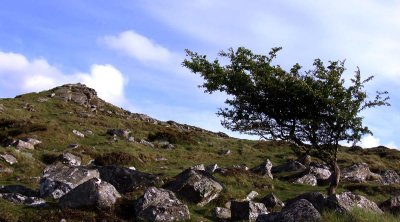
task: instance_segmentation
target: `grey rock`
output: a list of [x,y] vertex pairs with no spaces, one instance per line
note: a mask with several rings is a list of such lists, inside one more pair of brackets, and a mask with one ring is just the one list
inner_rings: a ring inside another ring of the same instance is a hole
[[131,170],[135,170],[137,169],[133,166],[129,166],[131,167],[129,167],[127,168]]
[[32,150],[34,149],[34,145],[30,143],[26,142],[22,140],[18,140],[11,145],[13,146],[17,149],[20,150],[27,149]]
[[11,165],[12,165],[18,162],[17,159],[13,156],[9,154],[0,154],[0,159],[2,159]]
[[304,184],[314,186],[318,185],[317,184],[317,180],[315,176],[316,175],[311,174],[307,174],[299,178],[294,181],[295,184]]
[[93,178],[99,178],[100,176],[99,171],[96,169],[81,166],[75,167],[68,166],[61,164],[54,164],[46,167],[40,180],[40,188],[39,190],[40,196],[45,197],[50,196],[57,199],[64,195],[74,188],[87,181]]
[[220,169],[218,165],[216,164],[210,164],[212,165],[207,165],[205,168],[206,172],[207,172],[211,174],[212,174],[218,170],[219,169]]
[[114,166],[105,166],[103,167],[98,167],[100,174],[100,178],[105,181],[111,184],[121,193],[125,193],[137,190],[138,189],[153,186],[162,182],[158,176],[151,174],[129,169],[124,167]]
[[273,179],[273,174],[272,176],[271,170],[273,166],[271,161],[268,158],[266,161],[259,165],[254,168],[251,169],[251,171],[257,174],[259,174],[265,177],[267,177]]
[[31,189],[21,185],[8,185],[4,186],[0,186],[0,193],[15,193],[20,194],[24,196],[31,197],[38,197],[38,193],[35,191]]
[[273,174],[285,172],[301,172],[306,170],[307,169],[304,165],[299,162],[291,160],[283,164],[276,166],[272,167],[271,171]]
[[212,214],[213,218],[214,218],[218,221],[222,222],[223,221],[229,221],[231,217],[231,210],[227,208],[217,207],[212,210]]
[[175,147],[175,146],[167,141],[158,141],[157,144],[158,147],[165,149],[174,149]]
[[283,221],[282,216],[280,212],[272,212],[268,214],[262,214],[258,216],[256,222],[286,222],[284,221]]
[[22,140],[26,142],[27,142],[33,145],[34,146],[35,146],[42,143],[43,142],[39,140],[34,138],[26,138]]
[[218,197],[223,188],[221,184],[216,181],[210,174],[204,171],[197,170],[187,169],[175,177],[175,180],[171,182],[164,187],[175,192],[180,196],[191,202],[195,203],[200,206],[204,206],[205,205],[214,199]]
[[153,187],[149,187],[141,198],[139,198],[135,206],[135,212],[138,219],[148,221],[182,221],[190,219],[190,213],[188,207],[184,204],[177,198],[173,192],[160,188],[160,189]]
[[250,201],[252,200],[259,195],[256,191],[252,191],[246,196],[245,200]]
[[156,162],[167,161],[168,159],[164,157],[156,157],[155,160]]
[[63,153],[60,157],[61,162],[64,164],[71,166],[80,166],[81,164],[81,158],[70,153]]
[[289,205],[285,206],[280,213],[282,218],[282,221],[288,222],[307,221],[316,221],[321,221],[321,215],[315,207],[308,201],[304,199],[300,199],[300,200],[294,202]]
[[133,136],[129,136],[127,140],[129,141],[127,142],[135,143],[136,142],[134,137]]
[[40,206],[44,206],[46,203],[43,199],[35,197],[28,197],[21,194],[15,193],[0,193],[0,197],[5,200],[18,204],[22,204],[28,206],[35,207]]
[[375,202],[369,200],[363,196],[351,193],[352,192],[343,192],[342,194],[338,194],[329,196],[327,199],[327,206],[332,209],[338,212],[343,213],[350,213],[351,211],[354,207],[361,208],[367,210],[369,210],[376,213],[381,214],[383,213],[381,209],[379,208]]
[[89,107],[92,105],[100,106],[100,100],[98,99],[97,94],[95,90],[85,86],[85,85],[79,83],[77,84],[67,84],[53,89],[54,93],[54,98],[57,98],[63,100],[67,102],[71,101],[76,103],[85,107]]
[[86,136],[84,134],[74,129],[72,132],[73,132],[73,134],[79,137],[83,138]]
[[371,172],[370,171],[368,164],[364,163],[357,163],[343,170],[343,171],[341,175],[342,180],[344,181],[356,183],[361,183],[366,182]]
[[127,139],[129,138],[130,132],[130,131],[122,129],[108,129],[107,132],[108,135],[121,137]]
[[200,170],[205,171],[205,167],[204,164],[197,164],[199,165],[195,165],[191,167],[190,168],[190,169],[195,170]]
[[227,149],[223,149],[219,151],[219,154],[222,155],[230,155],[231,154],[231,150]]
[[381,183],[384,185],[400,184],[400,176],[395,172],[397,171],[391,170],[387,170],[382,174],[381,179]]
[[75,144],[70,144],[69,143],[68,148],[75,149],[79,147],[79,144],[73,143]]
[[385,211],[390,212],[396,215],[399,215],[400,213],[400,195],[396,195],[398,196],[391,196],[390,198],[379,205],[380,209],[384,210]]
[[238,165],[233,165],[232,168],[240,170],[247,171],[249,170],[249,167],[245,166],[247,165],[241,164],[236,164]]
[[331,173],[328,167],[325,166],[321,167],[314,166],[310,166],[309,171],[309,173],[314,175],[315,176],[317,180],[328,180],[331,175]]
[[250,201],[231,201],[231,219],[234,221],[246,220],[247,221],[256,221],[257,217],[262,214],[268,214],[268,211],[264,204]]
[[146,140],[142,139],[140,140],[140,144],[144,144],[142,145],[147,146],[153,148],[154,148],[154,144]]
[[301,199],[304,199],[308,201],[321,213],[326,206],[326,195],[320,192],[308,192],[299,195],[294,198],[287,201],[285,205],[289,205]]
[[285,204],[278,198],[272,193],[270,193],[261,199],[261,203],[263,203],[266,207],[270,209],[279,207],[283,207]]
[[60,198],[59,203],[60,207],[75,208],[81,208],[94,207],[98,209],[111,209],[114,205],[118,198],[122,197],[115,188],[110,184],[97,178],[93,178],[76,187],[65,195]]

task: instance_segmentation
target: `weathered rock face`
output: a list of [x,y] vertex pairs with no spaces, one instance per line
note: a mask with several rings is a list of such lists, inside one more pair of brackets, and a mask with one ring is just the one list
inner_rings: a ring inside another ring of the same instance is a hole
[[83,106],[88,107],[92,105],[99,106],[100,102],[97,96],[97,94],[95,90],[85,86],[85,85],[79,83],[77,84],[68,84],[58,87],[54,89],[54,98],[62,99],[66,102],[71,101]]
[[267,177],[273,179],[273,174],[272,176],[271,170],[273,166],[271,161],[268,158],[267,160],[258,166],[255,166],[257,167],[251,169],[251,171],[257,174],[259,174],[265,177]]
[[381,209],[377,206],[377,204],[360,195],[357,195],[350,192],[343,192],[345,193],[329,196],[327,199],[327,206],[332,209],[333,209],[338,212],[347,213],[351,211],[354,207],[356,207],[364,209],[369,210],[376,213],[381,214],[383,213]]
[[94,207],[98,209],[109,209],[113,207],[117,199],[121,197],[117,190],[110,184],[97,178],[93,178],[78,186],[60,198],[59,204],[61,207],[74,208],[79,208]]
[[400,213],[400,197],[399,195],[397,196],[393,196],[389,198],[389,199],[385,201],[379,206],[382,210],[390,212],[394,214],[399,215]]
[[308,201],[320,212],[326,207],[326,195],[320,192],[306,192],[308,193],[304,193],[294,198],[287,201],[285,205],[289,205],[301,199],[304,199]]
[[0,159],[4,160],[5,161],[11,165],[12,165],[18,162],[16,158],[13,156],[9,154],[0,154]]
[[310,166],[309,171],[309,173],[314,175],[315,176],[317,180],[328,180],[331,175],[331,173],[328,167],[324,166]]
[[268,211],[264,204],[250,201],[232,201],[231,204],[231,219],[234,221],[246,220],[247,221],[256,221],[257,217],[261,214],[268,214]]
[[127,139],[129,138],[130,131],[122,129],[109,129],[108,131],[107,129],[107,134],[111,136],[116,136],[121,137]]
[[43,175],[40,181],[40,191],[39,189],[40,196],[45,197],[50,196],[57,199],[64,195],[74,188],[83,183],[93,178],[99,178],[100,175],[98,170],[86,167],[78,166],[80,167],[73,167],[67,166],[60,164],[55,164],[49,166],[44,170]]
[[280,165],[272,167],[271,171],[274,175],[276,173],[289,172],[299,172],[303,171],[307,169],[304,165],[299,162],[295,161],[292,160]]
[[21,204],[34,207],[37,206],[42,206],[46,204],[46,203],[43,199],[35,197],[28,197],[18,193],[0,193],[0,198],[2,198],[6,200],[17,204]]
[[341,176],[343,181],[346,181],[356,183],[361,183],[366,182],[366,181],[371,173],[369,168],[368,164],[364,163],[356,163],[349,167],[343,170],[343,171]]
[[279,207],[283,207],[284,205],[285,204],[272,193],[271,193],[266,196],[262,198],[261,203],[263,203],[266,207],[271,209],[274,208]]
[[38,195],[39,194],[35,191],[31,189],[21,185],[7,185],[5,186],[0,186],[0,193],[15,193],[20,194],[24,196],[31,197],[37,197]]
[[316,177],[312,174],[307,174],[295,180],[294,183],[299,184],[304,184],[308,185],[315,186],[317,185],[317,181]]
[[63,153],[60,157],[61,162],[64,164],[71,166],[80,166],[81,164],[81,158],[70,153]]
[[135,206],[135,212],[138,219],[148,221],[181,221],[190,219],[190,213],[188,207],[184,204],[177,198],[173,192],[164,189],[160,189],[153,187],[149,187],[141,198],[139,198]]
[[229,221],[227,220],[231,219],[231,210],[227,208],[219,207],[215,207],[212,212],[212,216],[218,221]]
[[204,206],[212,200],[216,198],[223,189],[222,185],[215,181],[212,176],[208,173],[204,171],[195,170],[187,169],[175,177],[175,180],[166,185],[166,188],[175,192],[180,196],[191,202],[195,203],[200,206]]
[[129,192],[142,188],[150,187],[163,182],[155,175],[141,172],[136,170],[132,170],[124,167],[114,166],[105,166],[103,167],[99,167],[98,169],[100,173],[100,178],[105,181],[113,185],[120,193],[124,193]]
[[321,216],[317,209],[308,201],[304,199],[300,199],[300,200],[294,202],[289,205],[285,206],[280,213],[281,215],[282,221],[288,222],[307,221],[311,221],[315,222],[317,221],[321,221]]
[[381,183],[384,185],[400,184],[400,176],[393,170],[386,170],[381,176]]

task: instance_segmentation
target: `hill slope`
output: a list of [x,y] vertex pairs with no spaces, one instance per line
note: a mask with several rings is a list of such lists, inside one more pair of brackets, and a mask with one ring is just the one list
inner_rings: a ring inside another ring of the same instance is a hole
[[[315,186],[293,184],[292,180],[298,175],[285,172],[275,174],[273,180],[246,170],[245,167],[253,168],[269,158],[274,166],[298,159],[288,144],[280,141],[254,141],[231,138],[222,133],[215,133],[196,127],[177,123],[173,121],[163,122],[141,114],[131,113],[99,99],[94,90],[80,84],[69,84],[46,91],[21,95],[13,99],[0,99],[0,155],[13,155],[18,162],[12,165],[0,157],[0,185],[20,184],[35,190],[39,189],[39,180],[45,167],[53,163],[64,153],[68,152],[81,158],[83,166],[93,162],[97,165],[117,165],[127,167],[134,167],[139,171],[157,175],[161,181],[168,182],[183,170],[198,164],[216,164],[225,169],[224,173],[217,173],[213,176],[225,187],[220,196],[202,208],[188,202],[192,220],[212,220],[211,209],[217,206],[223,206],[230,199],[243,199],[252,189],[259,193],[257,200],[272,192],[284,201],[307,191],[325,191],[327,185]],[[106,212],[88,209],[72,210],[68,209],[60,210],[55,199],[46,199],[49,206],[44,208],[29,208],[0,199],[0,221],[60,221],[63,217],[70,221],[90,221],[103,218],[118,221],[134,220],[133,203],[143,192],[143,188],[123,195],[123,197],[114,209]],[[380,174],[389,169],[397,171],[400,169],[400,152],[382,147],[367,149],[343,147],[339,155],[339,162],[342,169],[356,163],[366,162],[371,171]],[[380,202],[400,193],[399,185],[382,185],[381,183],[370,181],[361,183],[341,183],[340,190],[350,190],[364,195],[372,200]],[[42,141],[31,149],[16,148],[18,142],[30,138]],[[335,217],[328,213],[324,217],[328,220]],[[311,161],[318,163],[317,159]]]

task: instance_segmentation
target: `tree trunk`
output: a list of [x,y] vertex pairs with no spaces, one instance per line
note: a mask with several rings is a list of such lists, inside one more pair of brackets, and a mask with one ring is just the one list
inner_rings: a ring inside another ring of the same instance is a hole
[[328,189],[328,195],[331,195],[336,194],[336,189],[339,183],[341,174],[340,169],[338,165],[336,159],[332,164],[333,172],[330,178],[330,185]]

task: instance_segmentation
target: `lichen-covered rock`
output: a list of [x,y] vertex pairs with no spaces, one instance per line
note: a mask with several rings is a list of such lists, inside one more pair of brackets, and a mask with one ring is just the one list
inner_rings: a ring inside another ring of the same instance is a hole
[[40,196],[45,197],[50,196],[57,199],[64,195],[74,188],[83,183],[93,178],[99,178],[100,175],[98,170],[92,168],[80,166],[76,167],[67,166],[62,164],[57,163],[53,165],[46,167],[40,180],[40,188],[39,190]]
[[356,183],[361,183],[366,182],[371,172],[367,163],[356,163],[345,169],[343,171],[341,176],[343,181],[351,182]]
[[25,196],[21,194],[17,193],[0,193],[0,198],[17,204],[21,204],[33,207],[40,206],[42,206],[46,204],[45,200],[42,199],[37,197],[31,197]]
[[184,204],[177,198],[173,192],[164,189],[160,189],[153,187],[149,187],[141,198],[138,199],[135,206],[135,212],[138,219],[148,221],[182,221],[190,219],[190,213],[188,207]]
[[216,181],[210,174],[204,171],[198,170],[187,169],[175,177],[175,180],[166,185],[165,188],[173,191],[177,193],[181,197],[200,206],[204,206],[212,200],[218,197],[223,188],[221,184]]
[[285,206],[280,213],[281,215],[282,221],[289,222],[307,221],[314,222],[321,221],[321,215],[315,207],[308,201],[304,199],[301,199]]
[[381,176],[381,183],[384,185],[400,184],[400,176],[395,172],[397,171],[391,170],[386,170]]
[[162,183],[158,176],[151,174],[129,169],[124,167],[114,166],[106,166],[102,167],[98,167],[100,174],[100,178],[105,181],[111,184],[121,193],[131,192],[140,188],[144,188],[156,185],[157,184]]
[[294,181],[295,184],[304,184],[308,185],[315,186],[317,185],[317,181],[316,177],[312,174],[307,174],[299,178]]
[[18,162],[16,158],[13,156],[9,154],[0,154],[0,159],[4,160],[5,161],[9,164],[12,165]]
[[195,165],[191,167],[189,168],[195,170],[200,170],[205,171],[205,167],[204,164],[197,164],[199,165]]
[[63,153],[60,157],[61,162],[64,164],[71,166],[80,166],[81,164],[81,158],[70,153]]
[[379,205],[380,209],[390,212],[394,214],[399,215],[400,213],[400,195],[396,195],[398,196],[393,196]]
[[115,188],[110,184],[97,178],[93,178],[76,187],[65,195],[60,198],[59,203],[60,207],[75,208],[82,208],[93,207],[97,209],[111,209],[114,205],[118,198],[122,197]]
[[270,193],[261,199],[261,203],[263,203],[266,207],[270,209],[279,207],[283,207],[284,205],[284,203],[272,193]]
[[290,199],[286,201],[286,205],[289,205],[301,199],[304,199],[308,201],[321,213],[326,206],[326,195],[320,192],[308,192],[299,195],[292,199]]
[[251,169],[252,172],[258,174],[263,175],[261,176],[267,177],[273,179],[273,174],[272,176],[271,170],[273,166],[271,161],[268,158],[266,161],[259,165],[254,168]]
[[328,180],[331,175],[331,173],[328,167],[324,166],[310,166],[309,170],[309,174],[313,174],[315,176],[317,180]]
[[304,165],[299,162],[291,160],[283,164],[276,166],[272,167],[271,171],[273,174],[285,172],[301,172],[306,170],[307,169]]
[[216,220],[221,222],[225,221],[229,221],[231,218],[231,210],[227,208],[219,207],[217,207],[212,210],[212,215]]
[[342,192],[344,193],[329,196],[327,199],[327,206],[332,209],[338,212],[345,213],[349,213],[354,207],[360,208],[371,211],[376,213],[381,214],[383,213],[381,209],[379,208],[375,202],[369,200],[363,196],[354,194],[350,192]]
[[268,211],[264,204],[250,201],[231,201],[231,208],[230,206],[231,212],[231,219],[234,221],[238,221],[242,220],[249,221],[256,221],[257,217],[261,214],[268,214]]
[[78,83],[76,84],[67,84],[53,89],[54,93],[54,98],[57,98],[63,100],[67,102],[71,101],[83,106],[88,107],[95,105],[98,107],[101,103],[97,96],[97,94],[95,90],[88,87],[83,84]]
[[250,201],[252,200],[260,194],[255,191],[251,191],[246,197],[245,200]]

